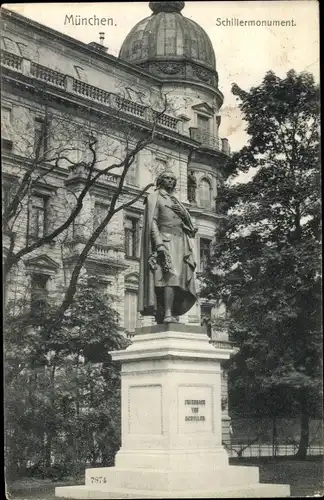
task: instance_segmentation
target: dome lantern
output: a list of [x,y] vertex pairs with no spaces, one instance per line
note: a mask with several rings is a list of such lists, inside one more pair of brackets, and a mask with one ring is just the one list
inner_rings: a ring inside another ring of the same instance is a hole
[[155,14],[159,12],[181,12],[185,5],[185,2],[181,1],[172,1],[166,2],[160,1],[162,2],[150,2],[149,5],[150,8],[153,12]]

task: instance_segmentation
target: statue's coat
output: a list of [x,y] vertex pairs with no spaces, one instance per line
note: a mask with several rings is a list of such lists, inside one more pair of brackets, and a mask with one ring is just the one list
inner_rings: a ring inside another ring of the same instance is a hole
[[[149,259],[155,249],[153,245],[151,234],[152,234],[152,224],[156,206],[160,195],[158,190],[147,197],[144,215],[141,250],[139,284],[139,296],[138,309],[143,316],[154,316],[157,310],[157,300],[155,290],[155,286],[154,273],[149,264]],[[182,247],[183,255],[183,282],[184,284],[182,288],[177,289],[173,311],[175,315],[179,316],[184,314],[192,307],[196,300],[196,292],[195,287],[194,272],[196,265],[193,253],[192,244],[187,234],[194,229],[191,222],[189,214],[179,201],[178,202],[188,216],[188,224],[183,224],[183,243]]]

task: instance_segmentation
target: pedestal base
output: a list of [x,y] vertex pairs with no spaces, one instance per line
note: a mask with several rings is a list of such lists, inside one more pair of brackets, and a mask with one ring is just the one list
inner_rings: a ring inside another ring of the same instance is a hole
[[105,499],[147,498],[222,498],[285,497],[289,496],[289,485],[259,484],[259,469],[255,467],[234,466],[218,467],[211,469],[206,462],[206,468],[200,467],[197,471],[179,470],[172,470],[137,468],[121,468],[117,467],[86,469],[85,486],[56,487],[56,497],[80,499]]
[[55,493],[57,497],[80,499],[170,498],[246,498],[287,497],[290,493],[289,485],[259,484],[259,468],[228,466],[228,456],[221,443],[221,361],[229,358],[232,350],[213,347],[202,329],[172,324],[143,328],[134,338],[133,344],[125,350],[111,353],[113,359],[122,361],[122,447],[116,456],[115,467],[86,469],[85,486],[57,487]]

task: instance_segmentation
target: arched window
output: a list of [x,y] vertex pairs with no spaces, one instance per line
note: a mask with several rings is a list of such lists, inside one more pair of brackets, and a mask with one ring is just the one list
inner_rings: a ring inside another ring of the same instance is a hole
[[211,208],[212,200],[212,195],[211,186],[210,182],[206,179],[205,178],[201,180],[199,187],[199,196],[200,206],[204,208]]

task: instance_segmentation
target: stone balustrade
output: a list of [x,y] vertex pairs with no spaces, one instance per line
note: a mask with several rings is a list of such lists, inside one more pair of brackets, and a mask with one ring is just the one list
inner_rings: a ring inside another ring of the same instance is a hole
[[177,125],[179,120],[169,115],[163,114],[162,113],[159,117],[159,112],[155,111],[153,111],[153,119],[157,119],[157,123],[162,126],[173,130],[177,130]]
[[111,102],[111,98],[110,100],[111,93],[101,89],[88,84],[79,80],[73,79],[73,85],[72,87],[74,92],[83,96],[87,97],[91,99],[109,105]]
[[[116,94],[104,90],[77,79],[36,63],[30,61],[30,75],[36,79],[66,90],[67,91],[95,101],[121,111],[127,114],[141,118],[147,121],[152,121],[157,120],[157,125],[177,132],[179,119],[171,116],[164,113],[159,116],[160,112],[152,110],[147,106],[139,103],[134,102]],[[2,65],[23,73],[23,62],[27,61],[22,57],[6,51],[2,51],[1,56],[1,61]]]
[[91,252],[91,256],[101,259],[105,259],[117,261],[124,261],[124,248],[117,248],[113,245],[109,243],[107,235],[106,240],[108,240],[104,243],[98,239],[94,245]]
[[[102,241],[98,241],[100,240],[100,236],[97,241],[94,245],[93,249],[95,254],[99,256],[104,258],[107,257],[111,257],[111,248],[107,246],[106,246],[108,242],[108,238],[105,234],[104,237],[105,235],[107,240],[105,243]],[[104,238],[101,234],[101,240],[105,239]]]
[[54,85],[59,87],[64,88],[65,84],[65,75],[61,73],[33,62],[32,61],[30,68],[30,72],[32,76],[38,79]]
[[[70,167],[70,175],[68,181],[75,179],[77,177],[85,180],[88,176],[90,167],[85,163],[78,163],[80,164],[75,164]],[[117,185],[121,176],[107,172],[102,174],[95,183],[113,184]],[[92,178],[100,171],[94,167],[91,177]]]
[[190,137],[195,140],[199,142],[204,146],[212,149],[219,150],[219,142],[218,138],[211,134],[205,132],[205,131],[195,128],[191,127],[190,130]]
[[7,67],[12,68],[21,72],[22,66],[23,57],[17,55],[6,51],[1,51],[1,64]]
[[142,105],[129,100],[124,98],[117,95],[115,95],[115,103],[118,108],[119,109],[127,113],[129,113],[139,117],[144,118],[145,112],[147,106]]

